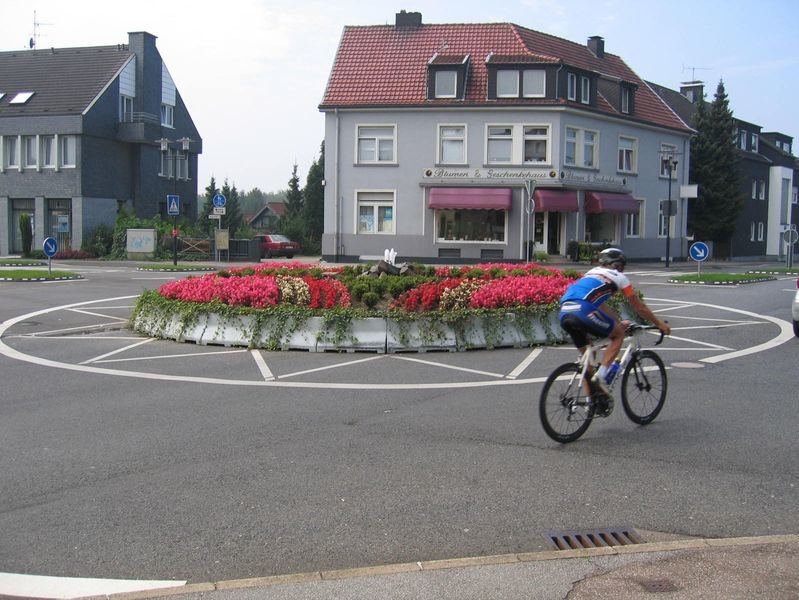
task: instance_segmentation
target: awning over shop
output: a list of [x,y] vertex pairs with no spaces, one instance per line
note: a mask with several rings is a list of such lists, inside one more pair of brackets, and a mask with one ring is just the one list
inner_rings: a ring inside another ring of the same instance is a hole
[[588,191],[585,195],[586,200],[585,205],[585,213],[637,213],[639,210],[639,201],[629,194],[604,192]]
[[577,192],[573,190],[549,189],[536,189],[533,193],[533,197],[535,201],[535,212],[578,212],[578,201]]
[[465,209],[488,210],[510,210],[512,203],[512,188],[454,188],[436,187],[429,190],[428,207],[432,209]]

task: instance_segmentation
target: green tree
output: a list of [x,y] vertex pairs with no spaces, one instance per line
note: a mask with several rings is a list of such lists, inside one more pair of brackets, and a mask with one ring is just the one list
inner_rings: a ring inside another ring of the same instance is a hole
[[288,183],[288,187],[286,203],[286,210],[285,217],[290,218],[301,216],[303,212],[303,196],[299,186],[299,178],[297,174],[298,167],[296,163],[293,166],[292,175]]
[[215,219],[208,218],[208,215],[213,214],[213,198],[219,191],[216,184],[215,178],[212,176],[208,185],[205,189],[204,200],[202,211],[199,216],[200,224],[200,229],[206,233],[209,237],[213,235],[213,230],[217,228],[217,223]]
[[226,213],[222,218],[222,228],[228,228],[231,240],[236,236],[236,231],[244,225],[243,215],[239,203],[239,195],[235,184],[231,187],[226,179],[221,191],[226,199]]
[[698,198],[694,200],[691,221],[697,239],[712,241],[716,244],[715,252],[719,256],[728,256],[729,242],[744,206],[745,198],[738,163],[739,159],[734,140],[735,124],[723,82],[720,80],[712,103],[708,106],[702,98],[699,102],[693,124],[696,131],[691,144],[691,159],[690,180],[699,186]]
[[305,225],[305,241],[306,253],[317,254],[321,252],[321,242],[324,226],[324,162],[325,148],[323,141],[320,148],[320,158],[314,161],[308,173],[303,193],[304,199],[303,218]]

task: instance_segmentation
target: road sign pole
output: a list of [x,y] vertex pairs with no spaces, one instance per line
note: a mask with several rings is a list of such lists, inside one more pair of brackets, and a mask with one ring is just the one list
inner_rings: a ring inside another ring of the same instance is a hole
[[177,245],[178,247],[177,240],[177,216],[174,217],[173,234],[173,265],[177,267]]

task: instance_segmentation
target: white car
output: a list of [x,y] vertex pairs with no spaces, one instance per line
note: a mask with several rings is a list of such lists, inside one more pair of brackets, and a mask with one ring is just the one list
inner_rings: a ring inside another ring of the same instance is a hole
[[799,337],[799,278],[796,279],[797,290],[793,300],[792,307],[793,330],[796,336]]

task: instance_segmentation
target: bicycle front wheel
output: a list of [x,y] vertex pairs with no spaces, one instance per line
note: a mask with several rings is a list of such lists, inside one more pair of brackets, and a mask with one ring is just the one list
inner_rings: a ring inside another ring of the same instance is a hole
[[553,371],[546,381],[540,396],[539,411],[540,419],[543,427],[548,436],[557,442],[566,443],[577,440],[588,428],[594,416],[594,405],[587,397],[583,388],[580,367],[575,363],[568,363],[560,366]]
[[649,350],[642,350],[634,356],[625,370],[621,384],[621,397],[624,410],[630,420],[641,425],[647,425],[655,419],[661,410],[665,401],[667,390],[667,375],[663,361],[657,354]]

